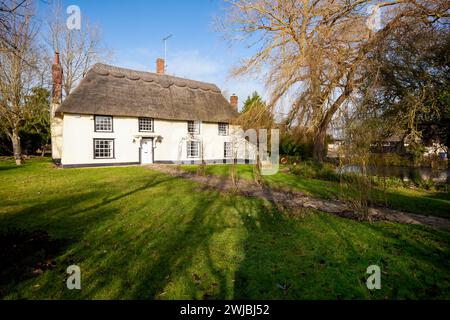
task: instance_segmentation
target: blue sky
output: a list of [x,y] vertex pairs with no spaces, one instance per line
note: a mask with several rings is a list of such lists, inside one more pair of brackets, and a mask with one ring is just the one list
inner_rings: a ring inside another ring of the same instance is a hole
[[[174,35],[168,42],[167,62],[168,66],[167,73],[173,75],[203,81],[212,82],[218,85],[225,95],[236,93],[239,97],[241,102],[255,90],[264,94],[262,81],[253,78],[237,79],[229,77],[231,68],[239,63],[239,60],[251,54],[251,51],[242,44],[231,45],[223,39],[223,35],[215,30],[214,23],[214,18],[223,15],[223,10],[226,5],[222,0],[167,0],[163,1],[149,0],[134,0],[130,1],[110,0],[62,0],[63,6],[75,5],[80,6],[82,17],[88,17],[89,21],[99,26],[107,46],[113,50],[114,56],[112,64],[135,69],[155,72],[155,58],[164,57],[164,45],[162,38],[170,34]],[[44,11],[52,0],[40,1],[40,11]]]

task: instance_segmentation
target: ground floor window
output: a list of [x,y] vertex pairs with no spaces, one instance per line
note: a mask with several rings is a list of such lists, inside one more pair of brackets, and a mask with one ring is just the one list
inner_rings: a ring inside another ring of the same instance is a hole
[[232,146],[231,142],[224,142],[224,157],[227,158],[231,158],[232,156]]
[[198,158],[200,155],[200,142],[198,141],[188,141],[187,144],[187,157],[190,158]]
[[112,139],[94,139],[94,158],[97,159],[110,159],[114,158],[114,140]]

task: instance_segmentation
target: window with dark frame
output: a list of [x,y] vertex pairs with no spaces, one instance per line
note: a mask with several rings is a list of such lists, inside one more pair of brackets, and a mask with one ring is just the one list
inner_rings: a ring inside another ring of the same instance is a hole
[[224,142],[224,158],[231,158],[232,156],[232,146],[231,142]]
[[153,132],[154,130],[154,122],[153,118],[139,118],[139,132]]
[[94,159],[110,159],[114,158],[114,139],[94,139]]
[[188,141],[187,144],[187,157],[190,158],[196,158],[200,157],[200,142],[198,141]]
[[229,133],[229,124],[227,123],[219,123],[218,126],[219,135],[223,136],[227,136]]
[[188,133],[193,134],[200,134],[200,122],[198,121],[188,121]]
[[111,116],[95,116],[95,131],[98,132],[113,132],[113,117]]

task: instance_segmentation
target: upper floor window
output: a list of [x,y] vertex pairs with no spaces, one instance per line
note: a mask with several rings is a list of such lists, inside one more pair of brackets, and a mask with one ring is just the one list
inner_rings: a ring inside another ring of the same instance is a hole
[[188,121],[188,133],[195,134],[200,134],[200,122],[198,121]]
[[142,132],[153,132],[154,130],[153,122],[154,124],[154,122],[152,118],[139,118],[139,131]]
[[95,131],[98,132],[113,132],[113,117],[111,116],[95,116]]
[[223,136],[227,136],[229,133],[229,124],[227,123],[219,123],[218,125],[218,129],[219,135]]

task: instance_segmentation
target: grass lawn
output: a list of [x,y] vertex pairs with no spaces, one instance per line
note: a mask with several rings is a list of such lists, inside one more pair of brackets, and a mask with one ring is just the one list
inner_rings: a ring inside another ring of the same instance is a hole
[[[450,218],[450,193],[426,191],[427,190],[416,190],[404,188],[388,188],[385,193],[380,190],[374,190],[373,199],[380,205],[386,205],[391,208],[408,212],[419,214],[438,216],[446,218]],[[288,173],[280,172],[274,175],[263,176],[264,181],[271,187],[280,188],[287,188],[305,193],[312,196],[330,199],[338,199],[341,189],[339,182],[327,181],[315,179],[309,179],[296,176]],[[230,165],[210,165],[205,168],[207,174],[211,174],[221,176],[225,176],[229,175]],[[238,178],[245,179],[253,179],[253,173],[251,165],[237,165]],[[179,167],[184,170],[194,172],[198,170],[198,166],[184,165]]]
[[[0,241],[2,252],[11,252],[19,257],[14,261],[7,257],[0,258],[0,297],[4,299],[206,299],[220,298],[233,299],[389,299],[450,298],[450,232],[397,224],[357,222],[311,211],[299,213],[279,212],[263,200],[220,194],[191,181],[172,177],[141,167],[85,169],[54,169],[48,160],[28,162],[18,169],[10,162],[0,162],[0,237],[7,240],[11,229],[21,229],[25,235],[14,243],[14,250],[6,246],[9,241]],[[81,267],[82,289],[70,291],[65,287],[66,268],[73,263]],[[381,290],[369,291],[365,284],[367,267],[374,263],[382,268]],[[38,244],[25,236],[38,230],[48,234],[50,238],[41,237]],[[37,265],[47,258],[54,260],[53,266],[34,274]],[[30,242],[49,250],[29,250]],[[311,190],[320,186],[304,184]],[[22,256],[17,252],[28,252]]]

